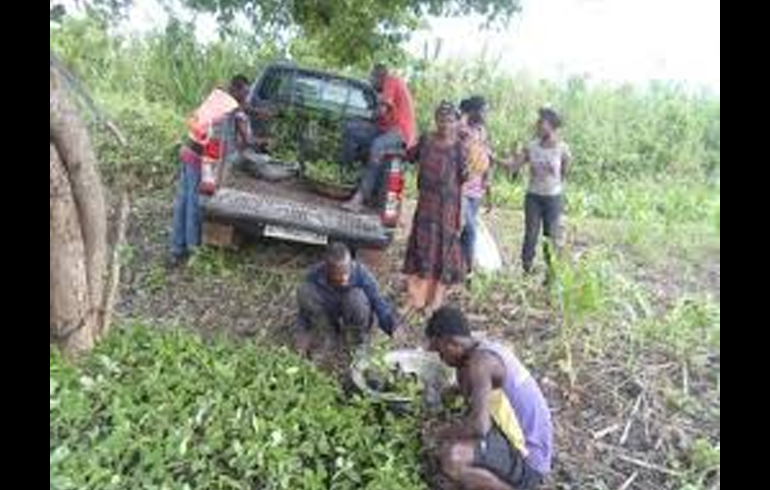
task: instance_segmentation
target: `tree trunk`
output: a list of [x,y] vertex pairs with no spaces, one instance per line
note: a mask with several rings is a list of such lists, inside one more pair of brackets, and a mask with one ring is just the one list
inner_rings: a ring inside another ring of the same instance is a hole
[[109,318],[105,311],[110,285],[106,284],[108,268],[107,209],[96,158],[86,126],[80,118],[76,106],[67,93],[67,88],[56,69],[51,66],[50,75],[50,317],[50,339],[62,347],[65,352],[72,355],[89,350],[97,339],[106,329]]
[[93,345],[94,315],[89,315],[89,296],[84,244],[76,207],[67,175],[55,146],[50,144],[50,219],[49,223],[50,237],[49,259],[50,263],[49,290],[50,296],[50,314],[49,335],[50,341],[60,344],[66,352],[73,353],[89,350]]
[[66,168],[79,216],[86,254],[89,291],[92,303],[99,311],[103,302],[104,286],[108,252],[107,241],[107,214],[104,194],[100,177],[98,173],[97,161],[86,126],[80,118],[75,105],[66,92],[66,87],[62,83],[55,71],[51,71],[50,118],[50,136]]

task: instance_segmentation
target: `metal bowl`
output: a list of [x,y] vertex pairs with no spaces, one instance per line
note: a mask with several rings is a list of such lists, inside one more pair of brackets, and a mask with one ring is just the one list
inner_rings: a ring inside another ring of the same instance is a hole
[[[429,403],[440,402],[440,394],[443,389],[455,383],[455,374],[453,370],[445,365],[436,354],[416,349],[404,349],[387,352],[382,359],[387,367],[405,374],[415,374],[425,387],[424,396]],[[413,404],[415,400],[397,393],[378,391],[372,388],[365,374],[372,364],[372,358],[366,355],[361,355],[353,363],[351,367],[351,376],[353,384],[363,394],[371,399],[402,407]]]
[[257,166],[257,172],[261,178],[270,181],[276,181],[285,180],[296,177],[299,172],[299,166],[295,164],[272,161],[271,162],[262,164]]
[[258,153],[251,149],[247,149],[242,152],[242,156],[245,161],[249,162],[252,169],[257,178],[259,178],[270,181],[278,181],[285,180],[296,177],[299,173],[301,167],[295,162],[282,162],[274,159],[268,154]]
[[269,163],[272,159],[270,155],[264,153],[260,153],[251,148],[247,148],[241,152],[241,157],[245,160],[253,164],[258,165]]

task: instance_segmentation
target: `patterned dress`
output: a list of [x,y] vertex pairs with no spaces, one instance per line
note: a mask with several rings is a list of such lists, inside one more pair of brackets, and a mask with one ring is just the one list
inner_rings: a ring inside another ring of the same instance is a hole
[[446,285],[462,282],[464,271],[460,240],[462,208],[462,191],[465,170],[464,157],[460,144],[447,144],[435,135],[430,135],[421,143],[419,163],[418,186],[419,196],[407,249],[404,270],[405,274],[423,279],[436,281]]

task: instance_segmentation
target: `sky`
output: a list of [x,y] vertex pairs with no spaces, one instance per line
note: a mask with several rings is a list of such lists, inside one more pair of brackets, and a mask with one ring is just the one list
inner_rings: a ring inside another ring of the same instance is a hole
[[[477,19],[433,19],[428,21],[428,28],[416,33],[408,49],[415,54],[422,54],[426,42],[432,47],[441,38],[441,58],[475,58],[483,54],[501,62],[502,68],[514,71],[526,71],[538,77],[560,80],[573,75],[588,75],[591,79],[619,83],[645,83],[651,80],[672,80],[709,88],[718,92],[721,86],[721,13],[720,0],[523,0],[523,10],[504,31],[496,32],[479,31]],[[164,17],[151,0],[137,0],[130,19],[132,28],[142,30],[163,24]],[[216,28],[212,18],[199,18],[199,34],[206,38]]]
[[525,70],[545,78],[560,78],[577,74],[588,74],[594,79],[637,83],[657,79],[676,80],[719,90],[721,79],[721,17],[720,0],[524,0],[522,12],[504,32],[480,33],[476,24],[465,19],[434,20],[428,31],[419,34],[411,44],[412,51],[421,52],[426,41],[433,44],[441,37],[443,57],[475,57],[484,52],[495,59],[500,58],[504,66],[516,70]]

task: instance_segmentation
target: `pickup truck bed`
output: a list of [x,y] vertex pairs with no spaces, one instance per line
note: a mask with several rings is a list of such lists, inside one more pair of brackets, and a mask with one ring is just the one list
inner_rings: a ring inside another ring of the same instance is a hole
[[372,248],[386,248],[390,243],[393,235],[381,225],[379,214],[373,213],[350,213],[341,208],[341,202],[313,194],[298,178],[279,182],[268,182],[238,171],[229,172],[223,185],[214,196],[205,200],[203,208],[207,220],[252,230],[257,223],[262,233],[268,226],[277,227],[283,230],[311,233],[332,240],[339,240],[354,246]]

